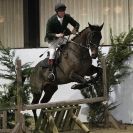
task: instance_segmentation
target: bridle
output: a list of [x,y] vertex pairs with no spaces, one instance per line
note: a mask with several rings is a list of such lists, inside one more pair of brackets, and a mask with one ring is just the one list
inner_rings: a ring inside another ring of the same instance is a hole
[[97,43],[93,42],[93,37],[95,34],[99,34],[101,32],[99,31],[91,31],[89,32],[91,33],[87,34],[86,45],[89,47],[94,48],[98,48],[99,47],[99,43]]
[[[88,49],[90,48],[88,47],[97,48],[99,47],[99,44],[94,43],[92,40],[94,34],[97,33],[101,33],[98,31],[91,31],[91,32],[87,34],[86,45],[87,46],[82,45],[81,43],[77,43],[77,42],[71,40],[70,42],[71,42],[83,48]],[[77,35],[79,35],[78,33]],[[90,37],[91,35],[91,39]]]
[[79,46],[86,49],[90,49],[89,48],[88,46],[85,46],[80,43],[75,42],[71,40],[70,42]]

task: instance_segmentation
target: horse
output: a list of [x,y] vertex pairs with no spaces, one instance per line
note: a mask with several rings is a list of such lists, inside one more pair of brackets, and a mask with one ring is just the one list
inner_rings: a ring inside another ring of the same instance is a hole
[[[33,69],[33,71],[30,77],[31,89],[33,96],[32,104],[38,104],[40,100],[41,104],[42,103],[46,103],[49,102],[53,95],[57,90],[58,89],[58,85],[69,83],[71,82],[86,83],[86,81],[83,76],[89,76],[99,72],[99,71],[98,67],[92,65],[92,60],[93,58],[97,58],[98,54],[98,48],[100,44],[100,41],[102,37],[101,32],[102,29],[104,24],[100,25],[92,25],[88,23],[89,26],[84,29],[69,41],[67,43],[63,49],[60,55],[58,64],[56,64],[55,70],[56,76],[56,80],[51,82],[48,79],[49,68],[44,68],[41,66],[42,62],[41,60]],[[34,118],[36,123],[37,119],[36,110],[33,110]],[[44,90],[44,95],[41,100],[41,102],[40,99]],[[90,52],[91,50],[91,54],[90,56]]]

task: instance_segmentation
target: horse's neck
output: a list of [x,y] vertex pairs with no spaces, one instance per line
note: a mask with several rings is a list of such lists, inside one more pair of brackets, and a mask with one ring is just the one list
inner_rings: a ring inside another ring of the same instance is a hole
[[87,51],[87,49],[86,49],[81,46],[86,46],[86,38],[87,38],[85,33],[81,33],[80,35],[76,35],[78,36],[74,38],[76,39],[73,39],[71,44],[69,44],[69,48],[70,47],[75,50],[79,53],[83,54],[83,51]]
[[87,33],[86,33],[88,29],[87,27],[86,29],[85,29],[82,31],[81,32],[79,35],[78,34],[74,41],[79,43],[83,43],[81,44],[85,46],[86,45]]
[[67,48],[67,52],[68,50],[69,54],[68,58],[70,58],[70,60],[76,60],[80,62],[87,59],[87,58],[91,58],[90,57],[89,49],[87,49],[79,45],[83,45],[84,44],[81,44],[85,42],[83,41],[80,42],[79,38],[75,40],[73,40],[74,42],[69,43],[68,47]]

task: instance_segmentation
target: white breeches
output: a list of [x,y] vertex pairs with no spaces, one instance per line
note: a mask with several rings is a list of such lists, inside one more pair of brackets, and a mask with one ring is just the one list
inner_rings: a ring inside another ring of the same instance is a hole
[[55,59],[55,56],[56,50],[60,45],[68,43],[67,42],[67,38],[65,37],[63,38],[59,38],[49,43],[49,52],[50,54],[49,59]]

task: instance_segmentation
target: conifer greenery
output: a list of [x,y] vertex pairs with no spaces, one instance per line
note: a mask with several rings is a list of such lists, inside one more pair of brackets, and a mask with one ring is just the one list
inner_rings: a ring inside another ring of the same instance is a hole
[[124,63],[125,61],[129,59],[129,58],[133,53],[133,51],[129,45],[133,43],[133,28],[126,34],[127,33],[122,33],[118,36],[113,37],[112,33],[112,29],[110,32],[111,33],[110,35],[111,43],[112,47],[111,47],[107,56],[107,66],[108,76],[107,74],[108,82],[108,88],[112,86],[113,85],[120,83],[120,79],[126,75],[128,74],[129,66]]
[[[7,80],[7,82],[0,85],[0,109],[7,107],[14,106],[16,106],[17,92],[16,83],[17,83],[16,79],[16,75],[15,58],[15,50],[8,48],[4,48],[0,41],[0,66],[1,64],[0,73],[0,79],[1,79]],[[25,83],[27,84],[23,84],[22,89],[22,96],[23,104],[28,104],[29,102],[30,96],[29,83]],[[27,63],[23,65],[22,64],[21,70],[22,68],[22,77],[24,78],[29,75],[31,70],[30,65],[32,63]],[[12,122],[14,119],[14,111],[13,113],[10,109],[8,112],[8,123]],[[9,128],[11,124],[8,124]]]
[[[133,51],[130,46],[133,42],[133,28],[127,33],[121,33],[121,34],[117,36],[113,36],[112,34],[112,30],[110,30],[110,34],[111,46],[107,55],[106,56],[107,81],[107,85],[108,95],[111,90],[111,87],[120,83],[121,82],[121,78],[130,73],[129,72],[128,70],[131,68],[126,64],[125,65],[125,61],[127,61],[133,53]],[[107,108],[100,103],[95,103],[93,104],[89,104],[90,109],[89,114],[88,120],[93,124],[97,125],[99,123],[103,123],[104,121],[104,113],[106,109]],[[90,97],[101,96],[103,88],[101,88],[102,85],[101,80],[99,80],[95,82],[88,85],[89,86],[81,90],[81,92],[83,95],[84,96],[90,98]],[[108,105],[108,109],[111,110],[117,107],[116,103],[110,103],[112,104]],[[99,59],[100,61],[103,55],[100,49],[99,54]],[[100,88],[101,90],[101,91],[99,90]]]

